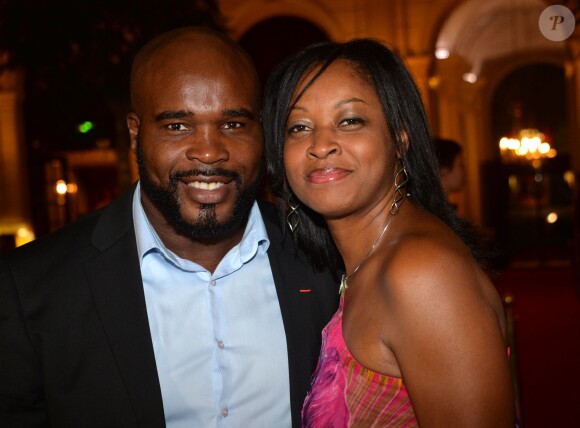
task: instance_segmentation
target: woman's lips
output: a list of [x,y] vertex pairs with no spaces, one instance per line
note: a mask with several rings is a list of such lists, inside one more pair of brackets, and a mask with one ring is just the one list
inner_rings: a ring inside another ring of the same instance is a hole
[[352,171],[341,168],[326,168],[322,169],[317,169],[310,172],[307,177],[310,182],[316,184],[321,184],[333,182],[343,179],[351,173]]

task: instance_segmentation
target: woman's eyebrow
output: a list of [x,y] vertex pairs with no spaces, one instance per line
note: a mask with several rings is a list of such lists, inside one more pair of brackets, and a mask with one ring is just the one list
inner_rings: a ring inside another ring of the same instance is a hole
[[[356,97],[352,97],[347,99],[341,100],[336,103],[335,102],[334,108],[339,108],[346,104],[358,102],[367,104],[366,103],[363,99],[361,99]],[[292,110],[296,110],[307,111],[309,110],[299,105],[292,106]]]
[[344,105],[349,103],[356,102],[365,103],[365,101],[361,99],[356,97],[351,97],[353,98],[350,98],[339,101],[335,104],[335,108],[338,108]]

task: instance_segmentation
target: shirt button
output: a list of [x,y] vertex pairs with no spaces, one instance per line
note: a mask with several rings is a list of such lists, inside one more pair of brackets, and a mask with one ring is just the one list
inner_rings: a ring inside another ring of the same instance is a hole
[[223,341],[219,340],[217,343],[217,344],[220,349],[224,349],[225,346]]
[[211,280],[210,283],[211,286],[215,286],[216,285],[216,281],[215,280]]
[[223,408],[221,412],[223,417],[227,417],[229,414],[229,412],[227,408]]

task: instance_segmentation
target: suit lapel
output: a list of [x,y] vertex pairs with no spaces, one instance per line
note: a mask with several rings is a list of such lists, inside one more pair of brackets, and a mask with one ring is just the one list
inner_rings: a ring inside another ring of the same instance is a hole
[[165,425],[162,400],[148,321],[132,219],[131,205],[133,190],[128,193],[105,209],[93,235],[93,244],[101,251],[98,255],[86,263],[84,267],[100,320],[117,363],[119,372],[125,384],[139,427],[161,427]]
[[293,426],[300,426],[302,404],[309,385],[309,380],[312,370],[311,363],[314,353],[318,354],[318,349],[313,349],[311,331],[310,292],[301,291],[301,282],[304,278],[302,270],[306,267],[297,262],[293,255],[296,251],[291,239],[284,240],[282,233],[268,209],[260,204],[263,219],[266,226],[270,242],[268,254],[277,293],[286,335],[289,369],[291,407]]
[[[284,324],[288,345],[289,357],[299,356],[296,362],[309,361],[310,348],[308,348],[310,328],[310,296],[309,291],[300,291],[300,270],[305,267],[292,262],[291,254],[283,253],[280,246],[269,251],[269,257],[276,288]],[[291,363],[290,369],[291,375],[294,369],[300,370],[304,364],[300,364],[301,367],[293,367]]]

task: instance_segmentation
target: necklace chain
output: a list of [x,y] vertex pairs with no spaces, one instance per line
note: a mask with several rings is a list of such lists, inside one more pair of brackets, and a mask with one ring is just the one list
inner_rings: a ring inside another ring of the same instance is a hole
[[391,222],[393,215],[390,215],[388,220],[385,226],[382,230],[367,254],[353,270],[350,274],[346,275],[346,273],[342,275],[341,281],[339,289],[339,294],[342,296],[347,287],[347,280],[353,276],[360,268],[367,259],[372,255],[374,251],[377,247],[381,239],[386,232]]

